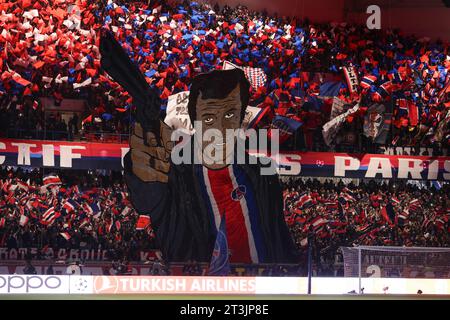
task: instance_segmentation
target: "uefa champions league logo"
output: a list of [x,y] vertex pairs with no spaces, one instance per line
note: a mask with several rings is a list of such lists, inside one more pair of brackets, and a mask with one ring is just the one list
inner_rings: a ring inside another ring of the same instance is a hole
[[82,293],[84,293],[88,287],[88,283],[86,279],[82,278],[79,278],[75,280],[74,288],[79,292]]

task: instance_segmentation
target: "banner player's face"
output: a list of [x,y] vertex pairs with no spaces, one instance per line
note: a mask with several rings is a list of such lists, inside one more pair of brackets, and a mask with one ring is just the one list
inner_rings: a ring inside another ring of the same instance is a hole
[[[220,163],[210,164],[205,164],[208,168],[215,169],[226,167],[226,159],[232,159],[234,148],[227,148],[227,146],[234,144],[235,136],[227,137],[226,132],[227,129],[231,129],[235,130],[240,128],[241,124],[241,108],[240,87],[239,84],[232,90],[228,96],[223,99],[202,99],[201,92],[198,98],[196,107],[197,121],[202,121],[202,134],[209,129],[216,129],[222,133],[223,140],[213,141],[215,149],[222,150],[223,159]],[[210,141],[203,141],[202,150],[212,142]]]

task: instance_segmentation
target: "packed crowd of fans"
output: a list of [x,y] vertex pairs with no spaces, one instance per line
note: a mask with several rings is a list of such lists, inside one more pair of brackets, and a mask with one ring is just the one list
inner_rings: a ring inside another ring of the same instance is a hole
[[[61,184],[52,180],[48,182],[41,168],[26,172],[21,169],[1,168],[0,173],[0,247],[22,247],[88,249],[99,249],[110,250],[110,259],[139,260],[139,251],[158,248],[151,225],[137,230],[138,216],[127,199],[126,187],[120,172],[94,172],[62,171],[58,173]],[[317,261],[333,262],[340,246],[368,245],[419,246],[438,247],[450,244],[450,208],[449,185],[436,183],[424,188],[401,182],[393,182],[381,185],[373,181],[347,184],[295,178],[283,181],[285,217],[301,255],[306,255],[308,244],[308,235],[312,236]]]
[[[270,109],[259,125],[269,125],[277,114],[302,123],[284,147],[320,151],[379,152],[378,145],[396,146],[433,147],[435,155],[449,146],[450,98],[450,53],[448,44],[409,36],[393,30],[367,30],[365,26],[331,23],[325,24],[251,11],[242,6],[222,8],[188,1],[174,5],[161,1],[136,2],[122,1],[102,1],[0,0],[0,136],[59,140],[100,137],[92,133],[128,134],[133,118],[132,98],[100,68],[99,39],[102,28],[111,30],[146,77],[149,85],[159,90],[163,113],[169,96],[189,89],[191,79],[198,74],[220,68],[226,60],[238,66],[261,68],[268,77],[264,86],[252,87],[250,105]],[[65,171],[56,172],[61,181],[45,184],[43,169],[29,170],[0,168],[0,247],[31,247],[100,248],[110,250],[110,259],[136,260],[139,251],[157,248],[151,225],[137,230],[138,216],[127,199],[126,188],[120,173]],[[401,182],[348,184],[297,179],[284,182],[284,200],[286,220],[300,252],[305,253],[308,245],[308,235],[312,235],[317,261],[333,261],[339,246],[366,245],[423,246],[447,246],[450,242],[448,221],[450,216],[449,186],[436,183],[425,188]],[[331,118],[334,96],[344,101],[341,114],[359,102],[359,110],[348,116],[331,143],[325,143],[321,129]],[[61,112],[45,112],[40,97],[52,97],[55,106],[61,106],[65,98],[86,100],[86,111],[73,113],[64,119]],[[364,136],[365,127],[372,122],[382,122],[384,117],[393,119],[386,138]],[[357,92],[351,93],[342,68],[350,66],[355,68],[359,81]],[[392,106],[392,110],[371,112],[374,103]],[[186,272],[199,273],[198,266],[193,262]]]
[[412,184],[399,181],[390,181],[386,184],[381,184],[374,181],[362,182],[357,185],[351,183],[346,185],[341,181],[337,183],[328,180],[322,183],[317,180],[292,179],[284,182],[284,194],[285,216],[287,222],[299,249],[304,252],[308,244],[308,234],[312,235],[313,243],[316,249],[317,257],[332,264],[340,246],[368,245],[373,246],[389,246],[448,247],[450,240],[450,186],[446,184],[442,185],[436,182],[423,185]]
[[[155,248],[154,235],[150,225],[144,228],[137,229],[137,224],[139,217],[128,200],[125,186],[120,173],[65,171],[58,172],[61,183],[53,181],[44,185],[42,168],[29,171],[1,168],[0,173],[0,246],[12,248],[55,248],[108,250],[108,258],[112,260],[117,259],[139,260],[139,251],[144,250],[150,250]],[[45,250],[41,252],[45,257]]]
[[[251,105],[272,110],[271,116],[282,114],[303,124],[288,146],[306,150],[329,150],[334,147],[338,150],[346,145],[375,153],[374,138],[368,138],[361,134],[371,106],[374,102],[392,103],[392,124],[390,134],[376,144],[447,147],[450,136],[448,132],[449,80],[450,57],[447,44],[420,39],[391,30],[367,30],[365,26],[332,23],[319,25],[309,21],[251,11],[241,6],[234,8],[213,6],[186,1],[172,6],[163,1],[135,2],[121,1],[42,1],[17,0],[0,2],[0,10],[5,12],[0,19],[0,69],[2,73],[0,84],[0,106],[2,114],[0,126],[2,130],[15,128],[56,130],[48,125],[38,97],[53,96],[57,105],[65,98],[86,99],[88,108],[80,117],[79,125],[85,132],[102,131],[128,134],[132,99],[101,70],[98,45],[101,28],[111,30],[143,72],[151,86],[160,90],[163,111],[169,95],[189,89],[190,79],[199,73],[222,67],[224,61],[229,61],[239,66],[262,68],[268,79],[264,86],[252,89]],[[330,96],[338,96],[348,104],[344,110],[354,105],[359,99],[361,108],[347,119],[341,130],[341,136],[331,145],[326,145],[321,137],[322,126],[329,120],[332,103]],[[357,93],[351,94],[344,77],[342,67],[355,66],[360,83]],[[63,129],[62,123],[57,129]]]

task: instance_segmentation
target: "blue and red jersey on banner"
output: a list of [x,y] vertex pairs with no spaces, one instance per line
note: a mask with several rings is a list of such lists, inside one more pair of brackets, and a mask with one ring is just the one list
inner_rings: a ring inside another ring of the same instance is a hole
[[236,165],[230,165],[225,168],[217,170],[212,170],[200,165],[196,167],[196,172],[199,179],[203,197],[207,205],[214,231],[219,229],[223,213],[226,213],[227,225],[227,240],[231,255],[230,262],[249,263],[257,263],[264,260],[265,254],[265,247],[260,229],[259,212],[256,202],[253,189],[244,171]]

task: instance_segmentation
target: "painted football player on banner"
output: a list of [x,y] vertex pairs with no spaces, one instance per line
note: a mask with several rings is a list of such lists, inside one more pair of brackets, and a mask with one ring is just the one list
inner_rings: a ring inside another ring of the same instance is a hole
[[201,141],[200,151],[213,147],[212,159],[204,159],[199,162],[174,164],[171,155],[176,148],[171,140],[172,129],[159,119],[160,104],[158,94],[151,90],[136,65],[131,62],[123,50],[110,33],[103,33],[100,45],[103,69],[131,94],[136,108],[136,120],[130,140],[130,150],[124,160],[126,182],[128,186],[132,203],[138,212],[150,216],[158,244],[165,258],[170,261],[184,261],[193,260],[206,262],[210,261],[222,215],[226,212],[227,226],[227,237],[231,263],[268,263],[295,262],[295,247],[284,219],[281,187],[276,174],[261,175],[261,162],[249,161],[243,164],[225,160],[235,157],[236,136],[228,140],[227,130],[241,129],[249,98],[250,85],[242,69],[218,70],[199,75],[192,80],[187,107],[191,123],[198,123],[197,131],[217,132],[227,137],[226,143]]

